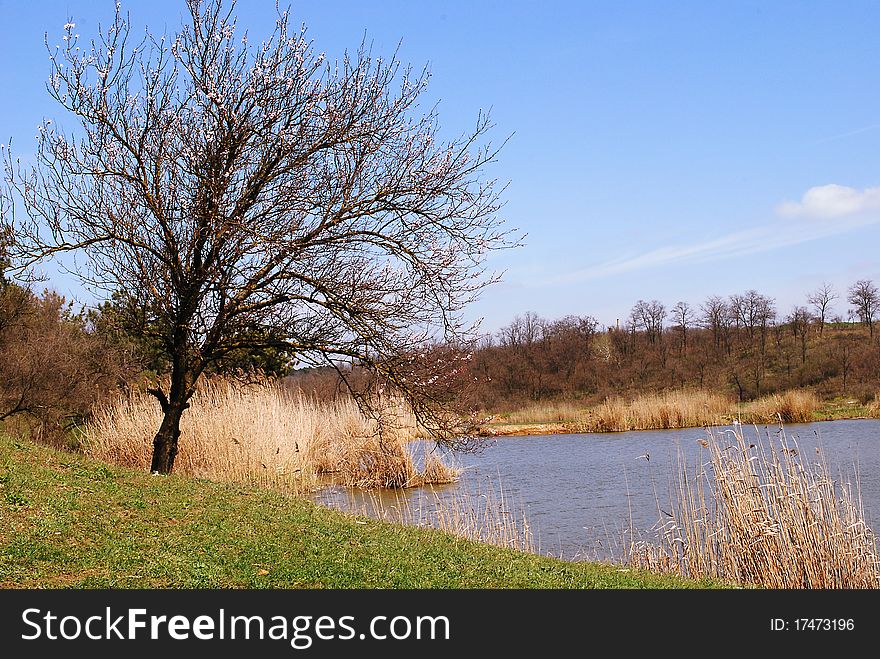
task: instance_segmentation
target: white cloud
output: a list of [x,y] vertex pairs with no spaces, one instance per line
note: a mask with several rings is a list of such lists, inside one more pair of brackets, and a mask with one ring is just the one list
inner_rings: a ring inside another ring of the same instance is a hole
[[831,219],[880,209],[880,187],[875,187],[859,190],[851,187],[834,184],[812,187],[805,192],[800,202],[786,201],[777,206],[777,214],[784,217],[802,217],[816,219]]

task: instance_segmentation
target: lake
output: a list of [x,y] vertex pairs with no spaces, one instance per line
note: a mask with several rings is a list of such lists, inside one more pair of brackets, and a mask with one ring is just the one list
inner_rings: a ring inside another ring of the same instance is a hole
[[[568,559],[607,559],[619,554],[621,544],[629,539],[630,524],[646,540],[662,514],[658,507],[669,511],[670,495],[679,454],[693,467],[699,460],[708,461],[708,454],[697,442],[707,434],[704,428],[593,434],[570,434],[492,438],[479,453],[456,455],[455,462],[464,470],[459,481],[450,485],[376,494],[329,487],[314,495],[316,502],[374,515],[377,506],[396,506],[402,497],[417,505],[428,497],[478,497],[503,486],[504,499],[515,513],[524,512],[541,553]],[[876,532],[880,518],[880,420],[845,420],[786,426],[784,432],[789,441],[795,440],[805,462],[817,462],[823,454],[833,478],[859,483],[866,520]],[[745,426],[742,431],[749,442],[779,436],[778,426]],[[712,429],[719,438],[730,437],[731,427]]]

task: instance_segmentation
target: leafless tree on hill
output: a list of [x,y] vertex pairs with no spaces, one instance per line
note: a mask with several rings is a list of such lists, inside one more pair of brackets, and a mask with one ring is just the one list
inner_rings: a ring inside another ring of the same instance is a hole
[[654,343],[658,341],[662,340],[663,322],[667,316],[667,312],[665,306],[657,300],[652,300],[648,302],[643,300],[639,300],[632,310],[630,316],[632,325],[636,328],[644,330],[650,343]]
[[824,334],[824,326],[832,305],[833,301],[839,297],[830,283],[823,283],[819,288],[809,294],[806,301],[813,307],[819,326],[819,332],[820,336]]
[[721,347],[722,343],[725,339],[726,330],[729,325],[730,314],[727,303],[721,296],[711,296],[701,305],[702,320],[703,326],[711,331],[714,344],[717,349]]
[[687,337],[688,331],[696,322],[697,318],[694,310],[689,303],[682,301],[678,301],[674,306],[671,311],[674,329],[680,333],[680,352],[687,351]]
[[870,280],[859,280],[848,289],[848,301],[854,308],[854,310],[860,321],[868,327],[870,337],[873,338],[873,328],[880,303],[880,292],[874,283]]
[[812,317],[808,310],[802,306],[795,306],[792,310],[791,314],[785,319],[791,328],[794,338],[799,341],[801,356],[801,363],[806,364],[809,327]]

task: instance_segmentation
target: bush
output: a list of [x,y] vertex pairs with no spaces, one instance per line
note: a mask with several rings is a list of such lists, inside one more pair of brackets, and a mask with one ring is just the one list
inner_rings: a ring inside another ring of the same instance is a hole
[[74,313],[63,297],[47,290],[39,297],[26,288],[4,282],[0,291],[0,419],[22,431],[29,431],[35,438],[69,447],[72,440],[69,430],[84,420],[94,404],[116,390],[129,374],[124,356],[113,350],[101,336],[88,331],[83,317]]

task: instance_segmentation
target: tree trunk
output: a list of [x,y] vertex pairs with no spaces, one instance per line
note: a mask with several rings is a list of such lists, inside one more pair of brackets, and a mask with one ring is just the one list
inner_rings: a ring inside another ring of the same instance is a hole
[[184,386],[185,378],[183,374],[183,369],[175,368],[172,373],[172,382],[170,392],[170,397],[166,397],[161,388],[149,389],[148,392],[155,396],[161,405],[163,416],[162,422],[153,442],[153,451],[150,472],[156,474],[167,474],[171,473],[178,450],[178,441],[180,434],[180,421],[183,413],[189,406],[188,395]]
[[185,329],[187,323],[179,322],[173,335],[172,365],[168,395],[159,387],[147,391],[159,400],[163,414],[162,422],[153,442],[153,452],[150,471],[155,474],[167,474],[171,473],[178,450],[178,441],[180,434],[180,421],[183,413],[189,406],[188,401],[193,392],[191,385],[198,376],[190,371],[186,357],[187,335]]
[[181,404],[170,403],[164,413],[162,423],[153,441],[153,450],[151,468],[151,473],[168,474],[173,470],[174,461],[178,451],[178,441],[180,434],[180,420],[184,411],[189,405],[185,403]]

